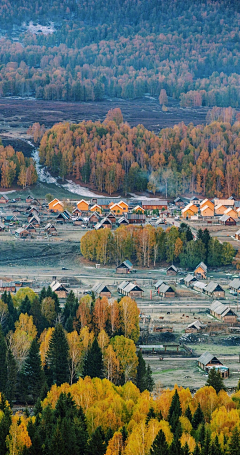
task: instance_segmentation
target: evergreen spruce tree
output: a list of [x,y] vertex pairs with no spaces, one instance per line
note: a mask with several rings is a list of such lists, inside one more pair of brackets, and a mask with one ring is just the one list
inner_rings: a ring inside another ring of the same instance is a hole
[[88,455],[104,455],[106,451],[106,445],[104,433],[101,427],[100,425],[92,434],[88,442],[88,445],[86,453]]
[[201,453],[198,443],[197,443],[194,449],[193,455],[200,455]]
[[192,413],[189,406],[188,406],[185,412],[185,417],[187,417],[188,418],[191,423],[193,418],[192,416]]
[[146,390],[149,390],[147,391],[152,392],[154,387],[154,381],[152,375],[152,371],[150,366],[148,363],[146,374],[146,380],[145,378],[146,385]]
[[32,401],[35,402],[40,395],[45,380],[44,375],[42,368],[38,342],[34,339],[32,343],[26,360],[24,365],[23,376],[24,381],[25,385],[25,390],[28,396],[32,397]]
[[76,312],[78,308],[78,300],[75,296],[72,290],[70,292],[67,298],[65,306],[63,312],[64,324],[64,328],[69,332],[71,332],[73,330],[73,326],[72,325],[74,317],[76,316]]
[[204,415],[200,406],[200,403],[198,403],[198,406],[193,416],[192,421],[192,425],[194,429],[197,429],[199,424],[204,422]]
[[136,385],[140,391],[140,392],[144,392],[142,391],[146,390],[146,366],[145,361],[143,358],[141,350],[139,350],[137,355],[138,357],[137,375],[136,378]]
[[6,453],[8,453],[6,445],[6,438],[9,433],[10,427],[12,422],[11,417],[12,417],[12,413],[10,407],[7,405],[6,400],[4,394],[0,394],[0,409],[2,416],[1,414],[0,425],[0,455],[6,455]]
[[187,443],[187,441],[182,449],[182,455],[190,455],[190,452],[189,447]]
[[95,338],[90,349],[89,350],[85,358],[84,362],[83,373],[83,377],[88,376],[92,377],[90,378],[98,377],[102,379],[104,376],[103,371],[104,369],[102,352],[99,346],[96,338]]
[[229,455],[239,455],[240,451],[240,433],[237,427],[234,427],[231,437],[229,445],[229,452],[228,450]]
[[31,303],[28,296],[26,294],[26,296],[23,301],[22,301],[20,306],[19,309],[19,314],[21,314],[21,313],[30,315],[31,307]]
[[175,432],[176,429],[179,421],[179,417],[182,415],[182,411],[181,407],[178,393],[177,389],[176,389],[171,403],[168,416],[168,420],[173,432]]
[[168,446],[164,432],[161,430],[160,430],[154,440],[151,448],[150,453],[152,455],[171,455],[171,453]]
[[7,347],[4,336],[2,330],[1,325],[0,328],[0,392],[5,394],[6,393],[7,379]]
[[209,431],[206,431],[205,436],[204,442],[202,446],[201,455],[209,455],[210,449],[211,440],[210,436]]
[[123,443],[124,445],[128,437],[128,432],[125,426],[125,424],[120,431],[121,431]]
[[50,341],[46,359],[46,364],[45,373],[50,387],[53,383],[58,386],[65,382],[69,382],[69,367],[68,358],[69,348],[68,344],[63,328],[61,324],[57,324],[53,333]]
[[8,401],[9,401],[11,405],[15,397],[16,387],[17,371],[17,367],[16,362],[10,349],[8,349],[7,354],[6,361],[7,359],[7,376],[6,393],[6,397]]
[[199,444],[200,442],[201,447],[203,446],[205,438],[206,431],[205,428],[205,424],[203,423],[200,427],[199,431],[198,432],[198,439],[197,437]]
[[209,370],[208,378],[206,384],[206,386],[211,386],[215,389],[217,393],[221,390],[226,390],[223,380],[218,371],[214,368],[213,368]]
[[43,287],[39,295],[39,299],[40,303],[47,297],[46,289],[47,288]]
[[146,417],[146,424],[148,424],[148,423],[151,419],[155,419],[156,417],[156,415],[154,410],[151,406]]
[[36,297],[33,301],[31,305],[30,315],[34,316],[33,317],[33,322],[37,329],[39,336],[43,331],[44,329],[48,327],[47,321],[45,319],[42,314],[41,309],[41,305],[38,297]]

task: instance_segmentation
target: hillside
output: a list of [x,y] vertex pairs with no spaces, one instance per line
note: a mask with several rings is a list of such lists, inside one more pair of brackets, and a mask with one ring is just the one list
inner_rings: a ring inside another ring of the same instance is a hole
[[[239,83],[240,85],[239,2],[201,0],[193,3],[189,0],[156,0],[152,2],[145,0],[126,0],[122,2],[113,0],[81,1],[72,0],[31,2],[27,0],[19,0],[13,3],[8,0],[0,0],[0,23],[4,32],[0,44],[0,93],[4,96],[33,96],[39,99],[73,101],[89,101],[120,97],[127,99],[140,98],[147,93],[157,98],[164,89],[163,103],[167,105],[167,97],[179,99],[182,106],[227,106],[238,107],[240,100]],[[40,26],[49,25],[52,21],[51,28],[43,30]],[[34,27],[28,27],[30,20],[34,23]]]
[[223,110],[224,117],[217,116],[218,110],[214,109],[209,114],[210,124],[195,126],[191,123],[187,126],[182,123],[172,128],[163,128],[158,136],[141,125],[132,128],[124,122],[120,109],[116,109],[109,112],[104,123],[88,121],[77,124],[59,123],[45,133],[42,139],[40,147],[40,159],[42,164],[47,166],[54,174],[58,174],[63,178],[70,176],[79,181],[90,184],[99,191],[105,191],[110,194],[116,191],[127,192],[136,190],[142,191],[147,188],[154,193],[158,190],[165,191],[166,185],[168,189],[168,196],[174,196],[188,191],[200,193],[209,197],[234,195],[239,198],[239,184],[240,122],[234,120],[234,113],[231,109]]

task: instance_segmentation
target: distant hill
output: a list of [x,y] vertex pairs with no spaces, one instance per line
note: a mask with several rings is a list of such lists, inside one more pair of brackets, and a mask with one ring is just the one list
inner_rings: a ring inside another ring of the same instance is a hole
[[[180,100],[182,106],[228,106],[237,107],[240,103],[240,41],[239,32],[240,6],[238,0],[231,1],[154,0],[88,0],[84,1],[70,0],[55,1],[0,0],[0,23],[5,36],[0,42],[0,95],[5,96],[33,96],[41,99],[56,100],[87,101],[100,100],[106,97],[141,98],[147,93],[158,98],[162,90],[166,91],[166,95]],[[54,33],[43,34],[38,24],[47,25],[54,22]],[[28,27],[30,20],[35,26],[30,31]],[[167,104],[167,98],[163,96],[164,104]]]

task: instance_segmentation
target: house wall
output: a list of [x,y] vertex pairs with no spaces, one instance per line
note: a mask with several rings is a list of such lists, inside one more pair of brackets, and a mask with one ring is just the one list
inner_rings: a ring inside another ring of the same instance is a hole
[[206,274],[204,270],[200,267],[199,267],[194,271],[194,275],[200,274],[201,276],[205,278],[206,276]]
[[127,213],[128,211],[128,205],[124,202],[123,201],[119,203],[119,205],[123,210],[124,213]]
[[212,210],[212,209],[208,207],[209,208],[207,208],[203,211],[202,209],[201,211],[201,215],[204,217],[213,217],[214,215],[214,210]]
[[156,209],[161,210],[163,208],[167,210],[167,205],[158,204],[154,205],[149,205],[146,203],[145,205],[144,201],[142,204],[142,208],[145,210],[158,210]]
[[215,298],[225,298],[225,292],[224,290],[222,291],[215,291],[211,293],[208,293],[208,295],[210,295]]
[[143,298],[142,297],[142,291],[132,291],[127,294],[131,297]]
[[165,298],[174,298],[175,296],[175,292],[167,292],[159,294]]
[[177,272],[173,270],[168,270],[167,273],[167,275],[172,276],[176,276],[177,274]]
[[67,296],[67,292],[64,290],[60,290],[62,291],[54,291],[57,295],[59,298],[66,298]]
[[80,210],[84,211],[88,211],[89,205],[86,201],[81,201],[77,204],[77,208]]
[[111,206],[110,211],[114,213],[114,214],[121,215],[125,213],[126,213],[126,209],[125,211],[121,206],[117,205],[119,206],[112,207]]
[[219,207],[216,211],[216,207],[215,210],[215,214],[218,215],[223,215],[224,213],[227,209],[225,206],[223,206]]
[[122,274],[126,274],[129,273],[129,269],[127,268],[116,268],[116,273]]
[[108,298],[111,298],[111,292],[102,292],[98,295],[101,297],[105,297],[104,296]]
[[50,210],[53,210],[55,212],[63,212],[64,210],[63,206],[59,203],[58,203]]
[[8,202],[8,201],[3,198],[0,198],[0,203],[5,204]]
[[237,316],[233,316],[234,315],[230,316],[225,316],[222,318],[221,318],[224,322],[229,323],[236,323],[237,321]]
[[186,218],[189,217],[194,216],[194,212],[190,209],[189,209],[186,211],[182,212],[182,217]]

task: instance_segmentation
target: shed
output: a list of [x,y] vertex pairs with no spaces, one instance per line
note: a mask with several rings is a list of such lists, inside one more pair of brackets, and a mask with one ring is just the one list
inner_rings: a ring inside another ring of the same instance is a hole
[[167,275],[174,276],[176,276],[178,272],[178,270],[174,265],[170,265],[172,266],[168,267],[167,271]]
[[116,267],[116,273],[123,274],[130,273],[133,267],[132,263],[128,260],[124,260],[126,261],[123,261],[120,265]]
[[97,282],[92,288],[92,292],[97,295],[101,297],[106,296],[104,297],[111,298],[111,291],[110,291],[108,286],[104,284]]
[[210,307],[210,314],[217,318],[218,319],[228,323],[236,323],[237,321],[237,316],[236,314],[229,306],[225,305],[217,300],[213,302]]
[[223,224],[229,226],[235,226],[236,224],[236,219],[235,219],[232,217],[226,214],[225,214],[219,218],[220,225],[221,224]]
[[220,374],[222,378],[226,378],[229,377],[229,368],[225,367],[218,359],[217,357],[208,352],[206,352],[200,356],[198,360],[198,365],[200,368],[208,373],[213,368],[215,368]]
[[48,233],[48,234],[55,235],[57,234],[57,230],[55,226],[53,224],[49,223],[44,227],[44,231]]
[[175,296],[176,295],[174,290],[173,287],[164,283],[159,287],[158,292],[158,294],[163,297],[166,298],[174,298]]
[[55,292],[59,298],[66,298],[68,294],[68,292],[67,290],[62,283],[59,282],[54,280],[51,284],[50,286],[53,292]]
[[196,281],[195,283],[194,281],[192,288],[193,286],[193,289],[199,292],[204,292],[205,288],[207,284],[201,281]]
[[203,324],[198,320],[196,320],[194,321],[188,325],[186,329],[185,328],[185,333],[196,333],[201,332],[204,327],[205,327],[204,324]]
[[197,281],[197,279],[193,274],[189,274],[184,278],[184,282],[187,287],[191,287],[192,284]]
[[29,233],[26,229],[22,228],[18,228],[15,232],[15,236],[19,238],[25,238],[29,237]]
[[202,262],[200,262],[196,268],[195,267],[194,274],[197,278],[198,279],[206,279],[207,272],[207,268],[206,264],[205,264]]
[[159,280],[154,284],[154,288],[156,289],[157,292],[158,290],[162,284],[166,284],[163,280]]
[[1,204],[5,204],[9,202],[9,199],[7,195],[3,194],[1,194],[0,197],[0,202]]
[[206,294],[211,296],[215,298],[225,298],[225,292],[221,285],[215,282],[211,281],[207,284],[207,285],[204,290]]
[[230,289],[234,290],[236,292],[240,293],[240,278],[236,278],[232,280],[229,284]]

